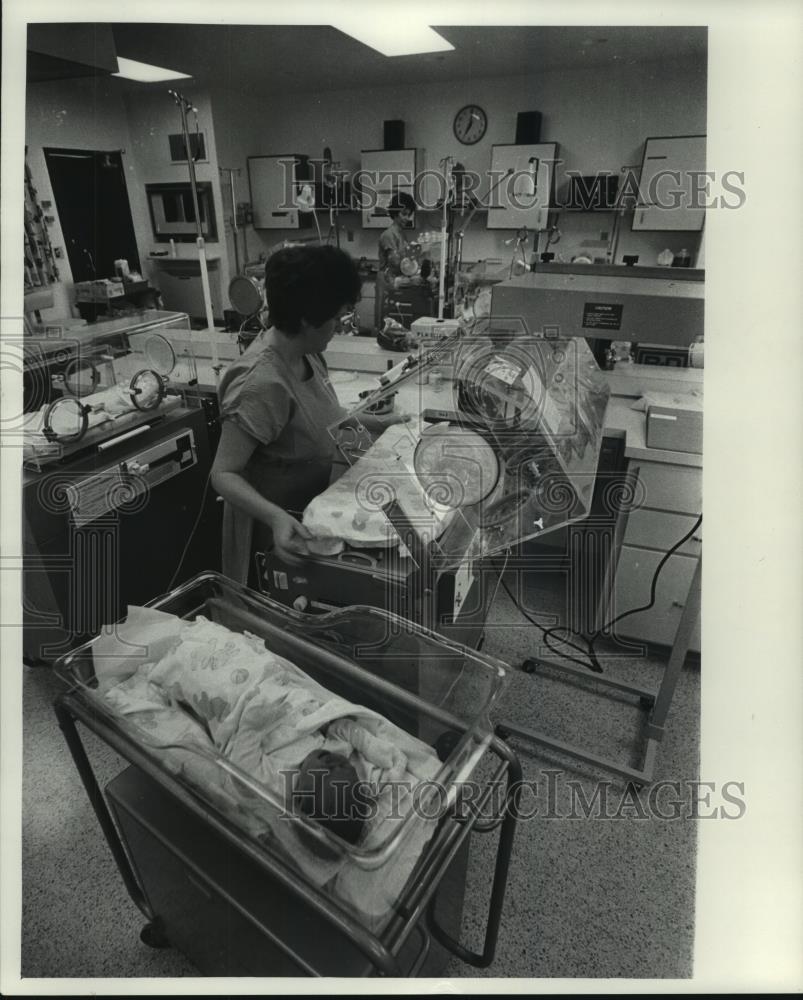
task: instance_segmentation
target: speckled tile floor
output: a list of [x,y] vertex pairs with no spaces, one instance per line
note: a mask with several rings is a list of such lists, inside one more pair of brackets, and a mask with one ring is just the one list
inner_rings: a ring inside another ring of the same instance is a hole
[[[447,970],[447,976],[680,978],[691,976],[694,923],[696,825],[684,808],[680,819],[665,819],[649,812],[646,793],[642,793],[643,810],[624,794],[622,781],[515,738],[511,743],[520,754],[526,781],[533,782],[539,797],[526,799],[538,814],[518,825],[496,959],[489,970],[474,970],[454,959]],[[176,950],[152,950],[138,940],[143,918],[126,893],[55,720],[51,705],[60,685],[48,670],[24,668],[23,904],[21,969],[23,977],[177,977],[197,975],[193,966]],[[636,762],[641,714],[631,701],[600,697],[585,687],[561,682],[548,672],[533,675],[513,670],[496,719],[534,728],[632,765]],[[699,667],[689,662],[682,672],[656,764],[655,780],[695,781],[699,768]],[[462,939],[468,947],[481,947],[497,834],[472,838]],[[515,665],[537,652],[538,631],[525,624],[505,593],[500,590],[490,616],[485,650]],[[612,655],[604,660],[607,676],[657,686],[664,661],[657,654],[626,660]],[[86,733],[86,746],[102,786],[124,766],[109,748]],[[609,782],[606,814],[571,818],[572,794],[591,802],[601,780]],[[554,590],[528,595],[528,606],[559,615],[563,596]],[[547,782],[552,782],[553,800],[546,799]]]

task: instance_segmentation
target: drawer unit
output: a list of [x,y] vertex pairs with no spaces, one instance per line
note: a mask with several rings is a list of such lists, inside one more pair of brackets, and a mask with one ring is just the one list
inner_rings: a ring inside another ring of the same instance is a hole
[[[626,617],[616,627],[617,634],[661,645],[672,646],[694,572],[696,560],[688,556],[672,555],[664,566],[658,579],[655,604],[650,610]],[[611,608],[611,617],[648,603],[652,579],[663,552],[632,547],[625,545],[621,551],[617,568],[614,603]],[[700,652],[700,621],[698,616],[689,649]]]
[[[627,472],[639,479],[642,488],[637,495],[640,505],[622,517],[621,540],[610,598],[601,602],[599,621],[600,626],[626,611],[648,603],[654,575],[660,561],[694,526],[702,508],[702,473],[701,468],[631,459]],[[650,609],[629,616],[616,624],[615,633],[622,637],[672,647],[697,562],[702,556],[702,524],[694,533],[665,563],[658,578],[655,603]],[[693,651],[700,652],[700,623],[698,615],[689,648]]]
[[[675,514],[647,509],[639,509],[629,513],[624,538],[624,544],[633,547],[641,547],[666,552],[671,548],[694,527],[696,518],[690,515]],[[677,550],[678,554],[699,557],[702,550],[702,524],[689,540]]]
[[642,507],[647,508],[689,514],[698,516],[702,508],[702,477],[700,468],[643,461],[631,462],[630,469],[631,473],[636,473],[642,485],[644,497]]

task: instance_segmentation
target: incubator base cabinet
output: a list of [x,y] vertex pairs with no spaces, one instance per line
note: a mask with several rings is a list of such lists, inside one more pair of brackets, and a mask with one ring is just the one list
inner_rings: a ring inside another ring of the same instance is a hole
[[[506,680],[502,663],[380,609],[355,606],[315,616],[303,615],[213,573],[204,573],[143,608],[129,608],[127,618],[60,659],[54,669],[69,689],[55,701],[58,721],[127,889],[145,917],[142,938],[147,944],[177,946],[207,975],[437,976],[453,954],[474,967],[491,966],[498,938],[521,789],[521,768],[515,755],[495,734],[491,713]],[[317,813],[298,805],[299,783],[310,754],[345,754],[368,808],[356,837],[346,837]],[[483,948],[475,953],[459,942],[469,837],[498,830]],[[79,733],[78,721],[130,765],[101,791]]]
[[[349,550],[332,557],[313,557],[306,560],[302,572],[279,558],[274,551],[257,554],[259,589],[281,603],[289,605],[300,599],[307,600],[309,609],[315,612],[356,604],[374,605],[387,608],[405,618],[421,621],[425,611],[420,605],[422,585],[416,580],[414,563],[395,549],[363,551]],[[498,574],[490,560],[476,561],[465,559],[458,565],[434,570],[432,594],[428,601],[429,626],[452,639],[474,649],[480,648],[483,641],[486,617],[498,584]]]
[[199,386],[187,315],[147,309],[138,314],[67,329],[56,326],[23,344],[23,413],[9,433],[16,437],[22,453],[23,649],[26,664],[50,663],[124,613],[126,605],[140,603],[203,570],[219,567],[222,510],[207,484],[219,430],[217,398]]
[[179,582],[218,562],[221,511],[206,487],[211,466],[210,417],[206,409],[178,406],[138,427],[136,434],[100,451],[96,445],[37,471],[24,470],[22,485],[24,573],[23,646],[25,661],[32,665],[50,662],[124,613],[126,605],[143,603],[156,592],[167,589],[174,577]]

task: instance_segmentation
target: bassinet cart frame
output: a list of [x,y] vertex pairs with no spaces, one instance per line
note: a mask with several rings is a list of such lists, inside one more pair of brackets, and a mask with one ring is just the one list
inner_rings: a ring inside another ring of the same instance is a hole
[[[489,968],[495,957],[521,791],[522,769],[516,754],[496,736],[489,737],[488,750],[499,762],[483,784],[481,795],[466,809],[452,811],[440,820],[436,833],[425,848],[394,909],[394,914],[382,931],[375,934],[329,896],[311,885],[270,847],[260,846],[150,757],[131,736],[103,715],[77,684],[55,699],[54,709],[70,753],[130,897],[147,919],[142,940],[158,941],[160,933],[159,913],[154,912],[126,851],[124,841],[87,754],[77,723],[83,726],[176,799],[180,805],[264,872],[267,884],[272,879],[330,925],[366,957],[377,974],[395,977],[418,975],[428,956],[432,939],[467,964],[477,968]],[[472,832],[485,833],[500,830],[482,952],[470,951],[439,925],[435,912],[439,887],[449,867]],[[416,695],[393,685],[395,697],[423,716],[461,734],[469,731],[467,723]],[[309,975],[323,975],[260,919],[250,915],[267,939]],[[399,960],[400,952],[415,930],[421,937],[421,947],[413,963],[404,970]],[[483,817],[504,780],[504,798],[489,818]],[[359,669],[339,656],[346,671]],[[389,683],[378,677],[374,681],[379,688]]]

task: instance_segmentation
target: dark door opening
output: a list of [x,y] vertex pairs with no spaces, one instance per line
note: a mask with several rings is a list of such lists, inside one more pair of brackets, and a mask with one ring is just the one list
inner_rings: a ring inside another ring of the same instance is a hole
[[114,277],[114,261],[121,258],[127,260],[131,270],[140,271],[140,263],[122,162],[121,153],[84,150],[45,148],[44,152],[74,282]]

